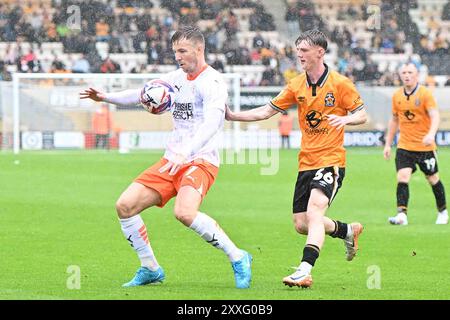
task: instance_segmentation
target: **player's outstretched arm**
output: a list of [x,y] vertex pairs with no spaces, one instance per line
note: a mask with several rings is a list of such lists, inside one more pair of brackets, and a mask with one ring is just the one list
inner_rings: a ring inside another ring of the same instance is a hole
[[125,106],[130,106],[137,105],[140,101],[140,89],[134,89],[126,90],[118,92],[110,93],[104,93],[97,90],[93,88],[90,88],[80,93],[80,99],[91,99],[95,101],[101,102],[105,102]]
[[91,99],[95,101],[100,102],[105,101],[105,94],[93,88],[89,88],[80,93],[80,99]]
[[260,107],[245,111],[239,112],[232,112],[227,105],[226,108],[225,119],[231,121],[240,121],[247,122],[265,120],[271,117],[279,112],[273,108],[268,104],[265,105]]
[[395,135],[398,129],[398,117],[397,115],[393,115],[393,116],[390,120],[388,126],[388,130],[386,134],[385,141],[385,146],[383,152],[384,158],[389,161],[391,154],[391,146]]

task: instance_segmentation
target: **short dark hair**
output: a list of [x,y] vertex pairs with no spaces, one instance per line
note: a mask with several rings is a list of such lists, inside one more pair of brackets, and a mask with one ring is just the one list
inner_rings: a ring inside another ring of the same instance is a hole
[[173,35],[171,39],[172,44],[179,41],[183,39],[190,40],[191,40],[202,43],[203,45],[205,44],[205,40],[203,35],[199,28],[195,26],[183,26],[177,30]]
[[303,41],[306,41],[308,44],[322,47],[326,52],[328,44],[327,38],[324,33],[316,29],[312,30],[309,30],[302,33],[300,35],[295,42],[296,46]]

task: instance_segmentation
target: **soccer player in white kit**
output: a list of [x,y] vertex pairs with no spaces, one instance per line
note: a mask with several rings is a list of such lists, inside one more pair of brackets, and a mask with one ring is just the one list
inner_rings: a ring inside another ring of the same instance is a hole
[[[175,103],[172,111],[174,127],[163,158],[140,174],[121,195],[116,204],[116,208],[124,235],[138,255],[141,265],[133,279],[122,286],[129,287],[164,281],[165,276],[164,271],[157,261],[149,241],[145,225],[140,215],[143,210],[153,206],[163,207],[172,197],[176,197],[174,211],[176,218],[186,226],[192,229],[213,246],[225,252],[229,259],[233,268],[236,288],[246,288],[250,287],[252,256],[247,252],[238,248],[220,227],[217,222],[206,214],[198,211],[202,201],[217,176],[220,159],[218,149],[218,134],[223,127],[227,97],[227,87],[220,73],[205,63],[205,39],[197,27],[186,26],[179,29],[172,37],[172,46],[179,69],[164,75],[161,79],[171,84],[175,91]],[[88,98],[120,105],[135,105],[139,103],[140,90],[127,90],[115,93],[102,93],[92,87],[79,94],[81,99]]]

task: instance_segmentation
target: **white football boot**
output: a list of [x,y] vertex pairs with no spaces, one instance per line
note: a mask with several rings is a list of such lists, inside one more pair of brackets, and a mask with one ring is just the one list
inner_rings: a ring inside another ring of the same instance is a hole
[[294,273],[288,276],[283,278],[283,280],[282,280],[284,284],[290,287],[295,286],[304,288],[308,288],[312,286],[313,281],[311,276],[310,274],[299,269],[297,269]]
[[408,225],[408,221],[407,216],[405,213],[401,212],[394,217],[389,217],[388,219],[389,223],[390,223],[394,225]]
[[448,212],[447,210],[443,210],[443,211],[438,213],[436,221],[436,224],[440,225],[444,224],[448,224],[449,219]]

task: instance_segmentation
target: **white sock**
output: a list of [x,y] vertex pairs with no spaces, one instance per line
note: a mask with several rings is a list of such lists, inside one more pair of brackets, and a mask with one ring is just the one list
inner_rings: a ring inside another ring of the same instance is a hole
[[347,230],[346,239],[351,239],[351,238],[353,235],[353,228],[352,230],[351,224],[348,223],[347,226]]
[[125,219],[119,219],[123,233],[125,237],[133,248],[136,251],[141,262],[141,266],[144,266],[148,268],[153,271],[155,271],[160,267],[155,257],[152,249],[149,242],[146,227],[140,215],[138,215]]
[[448,213],[447,209],[443,209],[445,210],[439,212],[439,214],[444,215],[448,215]]
[[302,273],[310,274],[313,266],[307,262],[306,261],[302,261],[297,269],[299,271]]
[[190,227],[193,230],[201,236],[202,238],[215,247],[224,251],[232,262],[236,261],[242,258],[243,254],[241,250],[237,248],[235,244],[231,241],[224,231],[220,228],[216,221],[204,213],[198,212],[198,213]]

